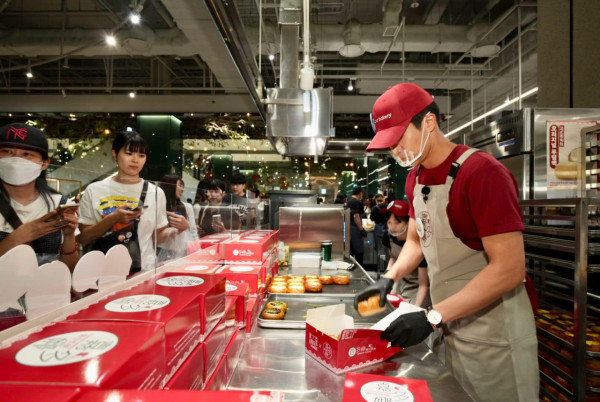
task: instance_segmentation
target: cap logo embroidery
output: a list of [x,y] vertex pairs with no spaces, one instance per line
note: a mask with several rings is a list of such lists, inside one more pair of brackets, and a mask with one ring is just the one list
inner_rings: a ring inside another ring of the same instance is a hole
[[393,113],[389,113],[387,114],[382,116],[374,120],[374,124],[376,124],[383,120],[390,118],[391,118],[392,114]]
[[28,132],[26,128],[20,128],[10,127],[7,132],[6,137],[7,141],[12,133],[13,139],[17,140],[17,138],[23,141],[25,140],[28,134]]

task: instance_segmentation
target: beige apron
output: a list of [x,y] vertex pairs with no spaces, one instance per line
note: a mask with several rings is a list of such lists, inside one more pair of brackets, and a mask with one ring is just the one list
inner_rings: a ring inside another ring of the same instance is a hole
[[[533,313],[524,287],[521,283],[517,288],[507,293],[490,305],[470,316],[452,321],[444,325],[446,353],[446,364],[460,384],[478,401],[537,401],[539,397],[539,379],[537,355],[537,343]],[[460,156],[454,164],[444,185],[427,186],[430,191],[425,202],[422,190],[425,186],[418,184],[418,172],[414,192],[414,205],[416,225],[424,255],[427,261],[431,297],[434,304],[438,303],[459,291],[489,263],[486,252],[471,249],[455,236],[450,225],[447,213],[450,189],[459,167],[476,149],[470,149]]]

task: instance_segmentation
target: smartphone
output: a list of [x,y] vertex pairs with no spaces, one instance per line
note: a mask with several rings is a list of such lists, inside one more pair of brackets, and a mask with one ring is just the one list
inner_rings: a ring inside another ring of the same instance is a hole
[[131,209],[131,211],[135,212],[144,210],[148,208],[148,205],[140,205],[142,206],[138,206],[135,208]]
[[212,216],[212,223],[222,223],[221,215],[220,214],[216,214]]
[[45,220],[45,222],[50,222],[50,221],[62,219],[66,211],[72,211],[73,213],[77,211],[79,207],[79,204],[69,204],[67,205],[60,205],[56,208],[57,214],[52,216],[51,218]]

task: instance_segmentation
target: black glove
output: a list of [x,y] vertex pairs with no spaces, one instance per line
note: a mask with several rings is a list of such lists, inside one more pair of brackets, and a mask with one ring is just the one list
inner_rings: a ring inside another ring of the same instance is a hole
[[395,282],[391,279],[382,277],[376,283],[369,286],[360,292],[355,295],[354,302],[354,306],[358,311],[358,304],[359,302],[367,299],[372,296],[379,295],[380,297],[380,307],[384,307],[386,300],[386,295],[391,292],[391,291]]
[[383,331],[380,337],[381,340],[388,340],[392,346],[406,348],[417,344],[426,339],[429,334],[433,332],[433,327],[429,322],[424,311],[419,311],[405,314],[400,316],[389,325],[387,329]]
[[367,231],[364,229],[362,229],[361,232],[362,237],[367,237]]

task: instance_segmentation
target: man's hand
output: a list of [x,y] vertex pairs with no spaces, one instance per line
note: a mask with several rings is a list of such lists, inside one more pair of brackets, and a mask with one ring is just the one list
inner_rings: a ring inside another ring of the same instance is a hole
[[394,282],[392,279],[381,277],[376,283],[369,286],[360,292],[356,294],[354,301],[354,306],[358,311],[358,304],[359,302],[367,299],[372,296],[376,295],[380,295],[380,307],[385,306],[386,298],[387,295],[392,289]]
[[392,346],[406,348],[418,344],[427,338],[427,336],[433,332],[433,327],[429,322],[424,311],[419,311],[405,314],[400,316],[389,325],[387,329],[382,332],[380,339],[390,341]]

